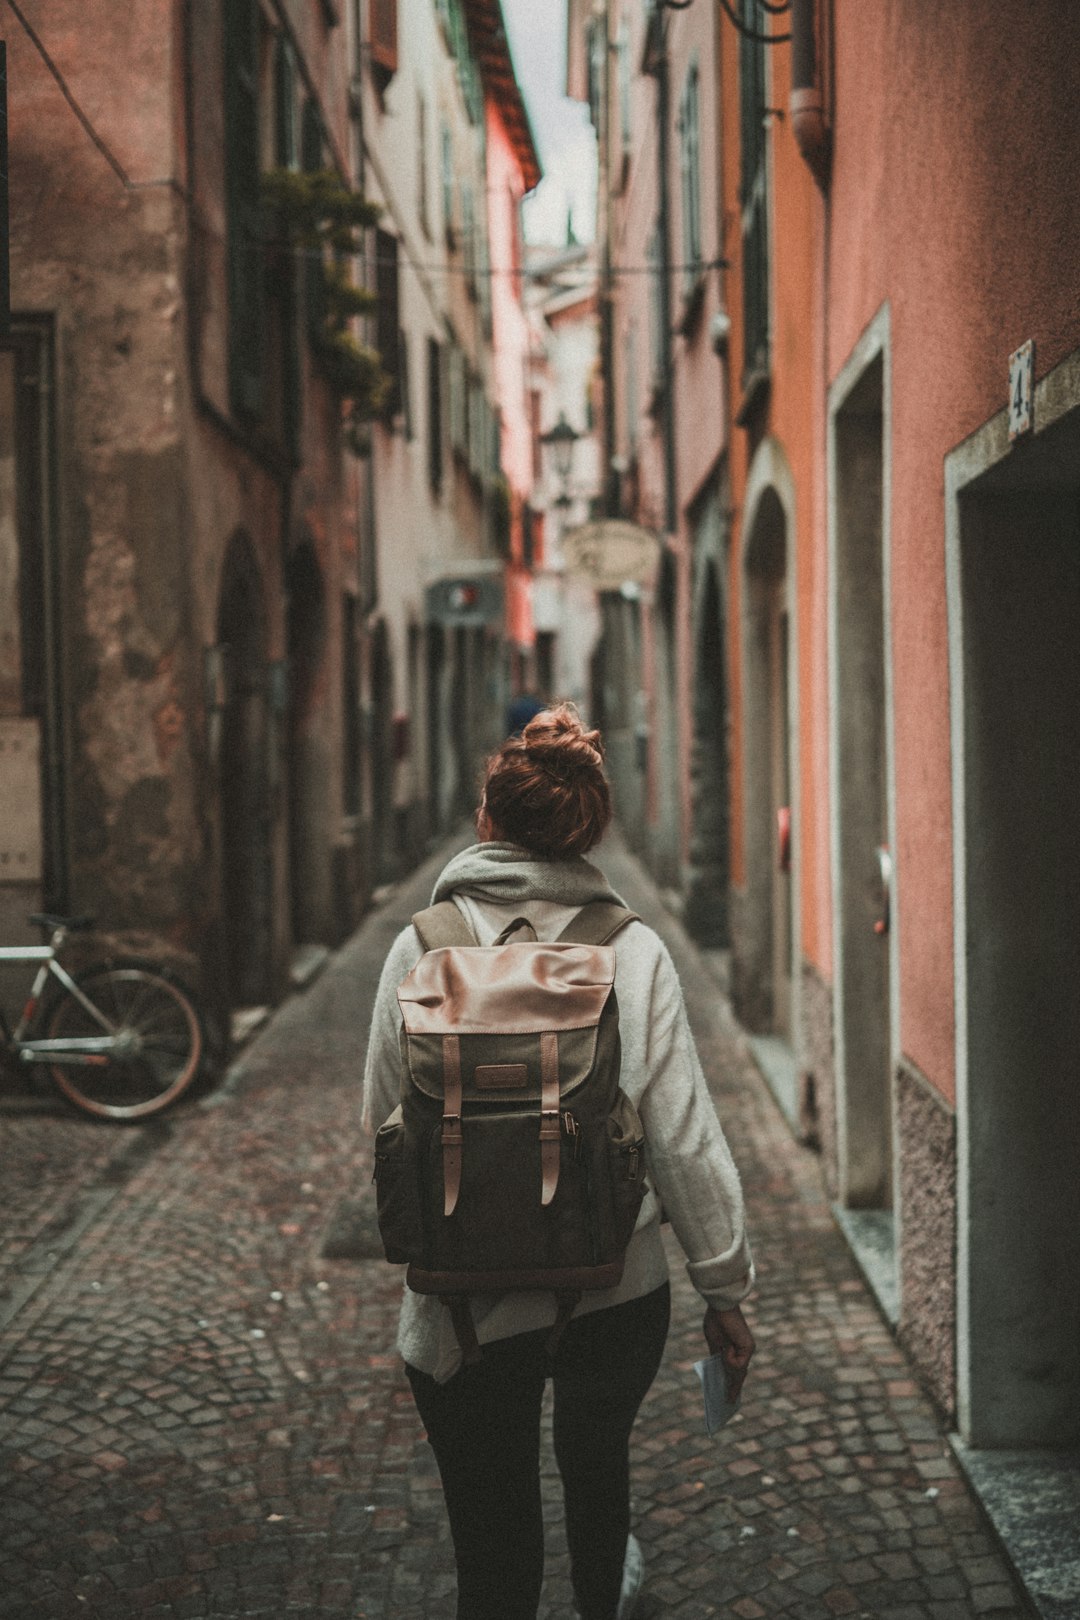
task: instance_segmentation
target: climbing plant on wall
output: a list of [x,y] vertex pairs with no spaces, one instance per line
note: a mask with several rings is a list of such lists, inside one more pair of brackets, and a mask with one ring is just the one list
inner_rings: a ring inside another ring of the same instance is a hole
[[351,266],[363,250],[363,232],[377,223],[381,209],[351,189],[333,169],[304,171],[280,167],[262,175],[263,202],[269,217],[268,236],[282,240],[302,262],[308,336],[322,375],[348,405],[345,422],[347,436],[356,453],[363,453],[367,444],[367,426],[383,409],[389,382],[377,350],[356,337],[353,322],[376,308],[375,294],[354,279]]

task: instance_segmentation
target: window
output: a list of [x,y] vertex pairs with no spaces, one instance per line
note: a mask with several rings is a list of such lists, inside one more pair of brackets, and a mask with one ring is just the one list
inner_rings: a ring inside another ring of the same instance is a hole
[[[744,324],[744,389],[753,389],[755,384],[769,373],[769,275],[767,206],[766,75],[765,45],[744,35],[740,40],[741,217],[742,237]],[[761,33],[768,22],[756,0],[742,0],[742,17],[750,27]]]
[[[300,458],[300,443],[302,375],[298,313],[297,268],[291,252],[284,259],[282,249],[278,246],[276,311],[273,318],[277,321],[281,371],[282,429],[287,449],[294,462]],[[300,135],[297,114],[297,76],[295,56],[290,41],[279,35],[276,44],[274,66],[275,131],[274,136],[275,161],[281,168],[296,169],[299,164]]]
[[396,0],[369,0],[369,41],[372,70],[378,82],[384,87],[398,70],[398,55],[397,6]]
[[376,346],[385,372],[390,381],[384,408],[386,417],[391,420],[401,411],[404,403],[401,375],[401,329],[399,284],[398,239],[377,227],[374,233],[376,310]]
[[443,377],[442,346],[435,338],[429,337],[427,341],[427,422],[428,444],[428,474],[431,490],[437,496],[441,493],[443,477]]
[[259,416],[262,403],[262,355],[264,283],[260,185],[258,85],[259,41],[259,13],[257,0],[224,0],[225,163],[227,238],[228,363],[231,407],[237,415],[252,418]]
[[623,171],[622,178],[624,183],[628,173],[632,142],[631,119],[631,63],[629,29],[628,22],[624,19],[619,31],[617,48],[618,54],[618,80],[620,135]]
[[586,40],[587,58],[587,93],[591,120],[599,136],[601,131],[605,58],[606,17],[592,17],[588,23]]
[[664,310],[661,277],[663,272],[660,242],[660,227],[657,223],[649,237],[646,256],[649,269],[648,281],[649,289],[650,382],[653,392],[653,404],[657,403],[663,388],[663,368],[665,353]]
[[702,244],[701,215],[699,76],[697,62],[693,61],[690,67],[680,104],[679,118],[682,221],[683,287],[684,297],[689,301],[697,292],[701,283]]
[[430,211],[428,164],[427,105],[422,95],[417,96],[417,129],[418,207],[420,223],[425,237],[430,241],[432,236]]
[[467,451],[466,400],[466,377],[464,355],[456,343],[450,346],[448,373],[448,401],[449,433],[451,449],[457,456],[463,456]]
[[451,249],[456,243],[454,208],[454,178],[453,143],[449,127],[443,123],[441,128],[440,147],[441,181],[443,225],[446,242]]
[[461,188],[462,216],[462,243],[464,258],[466,287],[471,297],[475,299],[477,295],[477,237],[473,189],[470,182],[464,181]]

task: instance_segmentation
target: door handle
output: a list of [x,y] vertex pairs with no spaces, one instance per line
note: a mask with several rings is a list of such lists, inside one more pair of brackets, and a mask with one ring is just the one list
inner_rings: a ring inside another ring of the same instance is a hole
[[791,810],[789,806],[779,807],[776,813],[777,819],[778,847],[778,870],[782,873],[791,873]]
[[881,913],[874,923],[874,933],[880,937],[888,935],[891,925],[891,892],[893,877],[893,859],[887,846],[880,845],[877,850],[881,898]]

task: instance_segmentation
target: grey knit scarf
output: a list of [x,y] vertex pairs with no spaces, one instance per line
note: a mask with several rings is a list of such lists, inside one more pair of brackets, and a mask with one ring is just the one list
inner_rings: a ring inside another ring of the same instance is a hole
[[510,904],[530,900],[541,900],[569,906],[580,907],[595,899],[625,904],[598,868],[581,856],[558,860],[539,858],[518,846],[502,842],[486,842],[471,846],[453,857],[437,880],[432,897],[432,905],[448,898],[455,892],[477,899]]

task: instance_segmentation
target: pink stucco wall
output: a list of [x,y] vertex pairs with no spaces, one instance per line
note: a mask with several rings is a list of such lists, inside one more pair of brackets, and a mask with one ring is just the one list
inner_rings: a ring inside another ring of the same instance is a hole
[[917,0],[885,0],[877,6],[836,8],[834,171],[830,204],[828,368],[834,377],[871,317],[888,300],[891,331],[891,531],[898,884],[901,922],[901,1039],[904,1050],[948,1097],[954,1089],[952,859],[943,479],[944,455],[1006,403],[1008,353],[1034,337],[1040,376],[1080,340],[1080,121],[1060,119],[1060,108],[1080,106],[1080,11],[1042,0],[1018,8],[926,7]]

